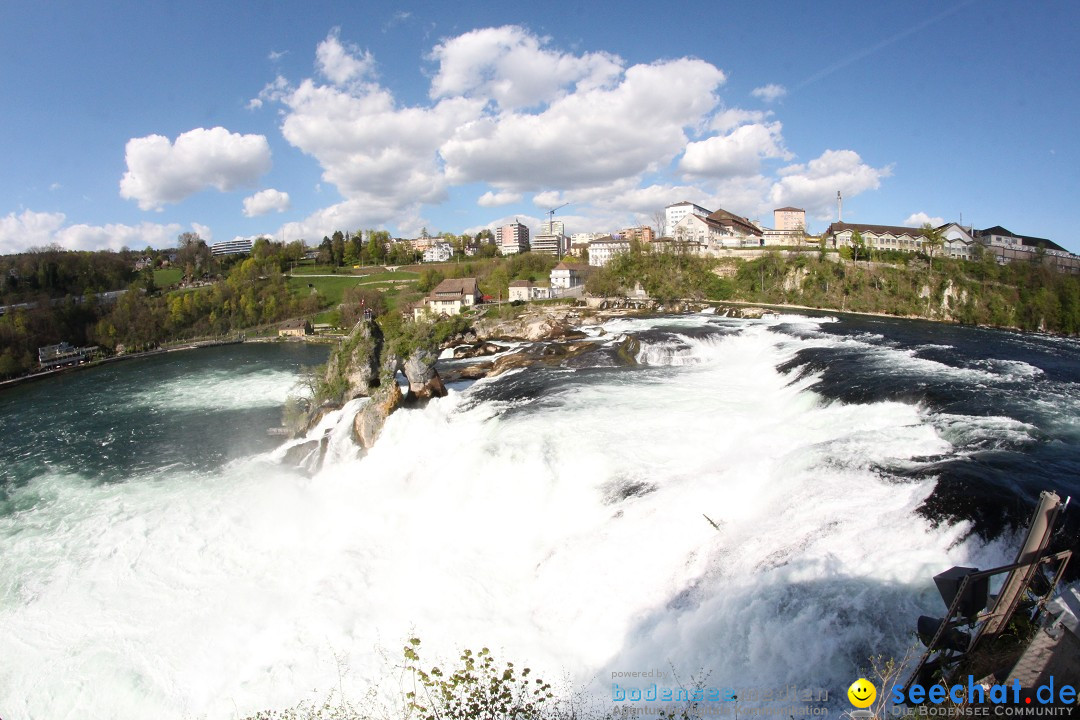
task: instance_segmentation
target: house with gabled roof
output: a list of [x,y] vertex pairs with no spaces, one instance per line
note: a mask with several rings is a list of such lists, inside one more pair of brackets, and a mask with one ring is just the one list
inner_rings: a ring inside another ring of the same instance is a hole
[[437,316],[442,315],[456,315],[467,309],[481,302],[482,296],[478,288],[476,278],[452,278],[441,281],[423,301],[423,305],[414,308],[414,317],[418,318],[427,313]]

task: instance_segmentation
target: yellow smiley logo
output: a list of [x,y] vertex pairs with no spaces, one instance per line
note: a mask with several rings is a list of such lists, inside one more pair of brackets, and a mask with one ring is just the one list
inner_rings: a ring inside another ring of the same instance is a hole
[[860,678],[853,683],[848,689],[848,697],[851,704],[857,708],[866,708],[870,706],[876,698],[876,689],[874,685],[864,678]]

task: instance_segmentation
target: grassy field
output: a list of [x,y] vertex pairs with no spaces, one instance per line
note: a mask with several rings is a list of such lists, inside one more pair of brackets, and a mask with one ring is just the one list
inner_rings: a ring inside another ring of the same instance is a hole
[[157,286],[161,288],[166,288],[179,282],[183,276],[183,271],[179,268],[169,268],[165,269],[153,270],[154,281]]
[[393,286],[415,282],[417,278],[416,274],[404,272],[385,272],[364,276],[316,277],[289,277],[288,282],[289,288],[294,294],[303,295],[315,290],[323,294],[331,305],[335,306],[341,303],[345,290],[352,287],[362,286],[366,289],[378,290],[382,289],[391,290]]
[[348,276],[354,272],[351,267],[336,268],[330,265],[317,265],[309,261],[306,263],[298,263],[289,270],[293,275],[314,274],[338,274],[344,276]]
[[290,277],[287,282],[291,292],[302,296],[310,293],[314,290],[324,295],[328,302],[335,306],[341,303],[343,295],[346,289],[357,286],[359,282],[359,278],[348,276],[340,277]]

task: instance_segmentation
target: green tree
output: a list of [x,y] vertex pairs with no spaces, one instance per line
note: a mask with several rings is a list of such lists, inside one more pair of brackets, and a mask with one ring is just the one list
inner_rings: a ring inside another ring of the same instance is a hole
[[865,253],[866,244],[862,233],[858,230],[854,230],[852,234],[850,242],[852,251],[853,262],[857,264],[857,261],[860,255]]
[[333,263],[333,245],[331,239],[325,235],[320,244],[317,260],[318,264],[329,265]]
[[334,266],[339,267],[344,264],[345,246],[344,234],[339,230],[334,232],[331,240],[332,262]]
[[934,227],[931,223],[927,222],[921,228],[920,233],[923,239],[923,246],[926,250],[929,257],[930,272],[932,272],[933,267],[932,263],[933,259],[934,251],[944,245],[944,236],[941,230]]

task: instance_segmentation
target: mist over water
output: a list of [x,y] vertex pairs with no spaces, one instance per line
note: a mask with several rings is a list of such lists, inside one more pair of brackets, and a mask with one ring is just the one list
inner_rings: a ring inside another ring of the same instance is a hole
[[[1014,532],[1041,488],[1074,493],[1080,464],[1080,365],[1075,341],[895,321],[787,316],[766,322],[684,316],[610,321],[595,339],[601,347],[558,369],[536,367],[479,382],[419,409],[394,413],[374,450],[358,460],[347,444],[347,427],[328,419],[332,453],[314,478],[280,465],[278,442],[266,436],[302,365],[319,363],[319,348],[241,347],[185,354],[162,364],[122,364],[0,394],[3,469],[0,492],[0,717],[237,717],[264,707],[285,707],[340,685],[355,699],[386,678],[406,636],[421,636],[426,659],[453,658],[460,648],[490,646],[499,657],[609,693],[611,672],[674,668],[684,677],[708,673],[712,685],[846,688],[873,653],[904,653],[919,614],[941,611],[930,576],[956,563],[986,567],[1012,559]],[[621,364],[614,346],[627,333],[640,341],[636,367]]]

